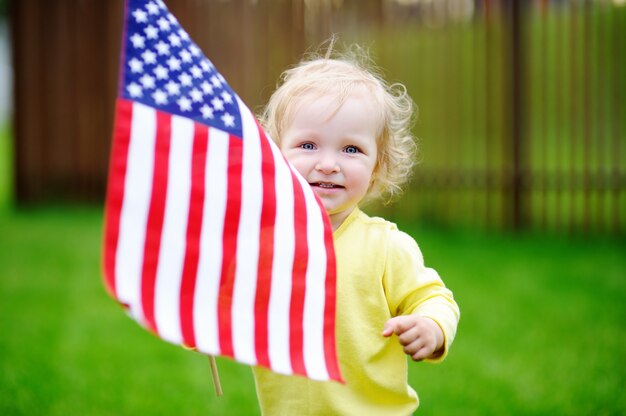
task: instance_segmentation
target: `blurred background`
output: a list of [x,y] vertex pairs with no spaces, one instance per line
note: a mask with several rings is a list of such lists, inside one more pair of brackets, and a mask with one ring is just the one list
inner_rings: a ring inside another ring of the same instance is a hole
[[[620,361],[626,353],[626,109],[626,0],[165,0],[168,7],[251,109],[258,110],[272,93],[281,72],[335,33],[344,44],[357,43],[367,48],[389,81],[404,83],[420,110],[414,130],[419,142],[420,162],[403,196],[395,204],[370,206],[368,210],[394,221],[418,240],[428,264],[436,268],[457,297],[463,313],[458,337],[449,359],[442,366],[412,365],[409,379],[422,399],[421,414],[626,414],[626,370]],[[220,358],[225,397],[214,397],[206,358],[156,340],[121,313],[102,288],[100,269],[102,218],[118,74],[123,2],[88,0],[0,0],[0,295],[0,413],[5,414],[258,414],[251,375],[246,367]]]
[[[624,1],[489,1],[485,0],[413,1],[362,0],[234,1],[181,0],[169,4],[174,14],[249,106],[255,110],[268,99],[282,70],[335,33],[347,44],[356,42],[368,48],[389,79],[405,83],[421,112],[414,130],[421,143],[421,162],[404,203],[392,208],[397,219],[418,217],[441,224],[489,229],[525,228],[569,231],[622,233],[626,228],[626,168],[624,74],[626,70]],[[52,200],[103,201],[117,80],[121,19],[120,1],[57,0],[53,1],[22,0],[9,4],[14,81],[13,166],[12,184],[16,203],[27,204]],[[10,88],[2,88],[3,112],[7,111]],[[7,23],[2,28],[7,45]]]

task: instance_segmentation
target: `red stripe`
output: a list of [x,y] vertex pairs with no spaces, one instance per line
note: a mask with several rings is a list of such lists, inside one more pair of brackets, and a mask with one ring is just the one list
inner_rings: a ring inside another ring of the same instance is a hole
[[324,222],[324,238],[327,262],[326,269],[325,294],[324,327],[324,350],[327,369],[330,379],[343,382],[337,360],[335,332],[336,302],[336,260],[334,248],[332,225],[321,200],[316,196],[316,200],[321,210]]
[[156,133],[152,190],[147,222],[142,273],[141,292],[143,309],[146,327],[158,334],[154,313],[154,301],[156,277],[164,216],[167,188],[171,131],[171,116],[156,110]]
[[119,98],[116,103],[116,113],[115,128],[111,153],[107,194],[105,209],[104,244],[103,263],[106,288],[111,295],[117,299],[115,269],[117,248],[119,236],[120,219],[124,194],[128,152],[129,147],[132,115],[132,103]]
[[236,259],[237,241],[241,207],[243,141],[233,136],[229,136],[229,155],[227,179],[227,197],[222,240],[223,253],[218,300],[218,330],[221,354],[230,357],[234,357],[232,338],[232,314],[231,310],[236,268]]
[[205,125],[194,123],[195,128],[192,155],[191,178],[191,187],[186,239],[186,251],[183,268],[180,298],[180,314],[183,343],[193,349],[196,345],[193,323],[193,314],[194,296],[199,259],[200,236],[203,218],[203,209],[205,194],[205,170],[208,140],[208,129]]
[[295,374],[306,375],[303,352],[303,317],[304,303],[306,288],[306,273],[308,265],[307,222],[307,212],[304,194],[296,175],[292,173],[293,188],[294,194],[294,232],[295,242],[294,253],[294,260],[292,272],[292,290],[290,310],[290,348],[292,369]]
[[255,347],[258,364],[267,367],[271,367],[268,348],[268,312],[271,286],[274,248],[274,230],[276,213],[275,167],[273,153],[263,130],[259,126],[259,134],[261,143],[263,190],[263,205],[260,222],[259,255],[256,298],[255,303]]

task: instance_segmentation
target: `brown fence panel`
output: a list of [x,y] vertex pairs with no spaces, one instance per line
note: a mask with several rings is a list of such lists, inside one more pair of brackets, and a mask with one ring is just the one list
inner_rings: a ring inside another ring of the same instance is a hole
[[46,200],[100,200],[104,192],[112,123],[121,22],[121,10],[117,2],[73,1],[54,0],[50,1],[24,0],[10,3],[15,81],[15,118],[14,122],[15,142],[16,194],[19,203]]

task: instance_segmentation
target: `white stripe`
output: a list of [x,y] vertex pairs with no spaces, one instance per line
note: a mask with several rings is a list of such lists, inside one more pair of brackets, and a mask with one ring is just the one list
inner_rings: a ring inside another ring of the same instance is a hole
[[326,266],[327,261],[324,240],[324,228],[323,217],[312,190],[307,182],[298,176],[305,195],[307,214],[307,233],[309,254],[306,278],[306,289],[303,316],[303,353],[305,366],[308,377],[317,380],[327,380],[329,376],[327,371],[324,350],[324,330],[325,288]]
[[274,235],[274,253],[271,288],[268,312],[269,327],[268,332],[268,343],[270,363],[274,371],[284,374],[293,374],[290,357],[290,305],[292,286],[291,275],[292,277],[295,244],[294,237],[294,200],[291,173],[283,156],[274,143],[270,143],[275,162],[276,182],[276,221]]
[[261,164],[261,150],[257,125],[252,115],[242,102],[237,98],[242,118],[243,135],[244,139],[242,170],[242,198],[241,213],[237,241],[237,265],[234,282],[232,312],[233,345],[235,358],[240,362],[252,365],[258,363],[255,351],[255,299],[257,282],[260,229],[260,222],[263,198],[263,182]]
[[208,354],[218,355],[220,352],[218,336],[217,306],[223,251],[222,242],[227,192],[227,177],[229,142],[229,135],[221,131],[209,128],[209,136],[205,176],[205,202],[203,212],[203,218],[200,242],[200,251],[193,312],[194,318],[194,331],[198,350]]
[[186,246],[186,239],[191,183],[191,163],[193,146],[194,130],[193,121],[179,116],[171,116],[171,135],[167,186],[163,227],[161,237],[160,248],[155,287],[155,319],[160,336],[167,341],[177,344],[182,343],[182,337],[180,325],[180,290]]
[[120,226],[115,268],[117,296],[119,301],[129,306],[129,314],[140,323],[144,322],[141,300],[141,280],[145,239],[146,227],[152,188],[155,140],[156,136],[156,116],[154,110],[142,104],[133,103],[131,130],[124,189],[124,197],[120,217]]

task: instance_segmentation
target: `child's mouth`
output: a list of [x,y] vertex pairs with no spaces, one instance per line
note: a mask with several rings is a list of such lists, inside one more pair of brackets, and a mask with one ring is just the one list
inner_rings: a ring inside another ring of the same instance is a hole
[[310,186],[324,189],[328,189],[343,188],[343,186],[331,183],[323,182],[313,182],[315,183],[310,183]]

